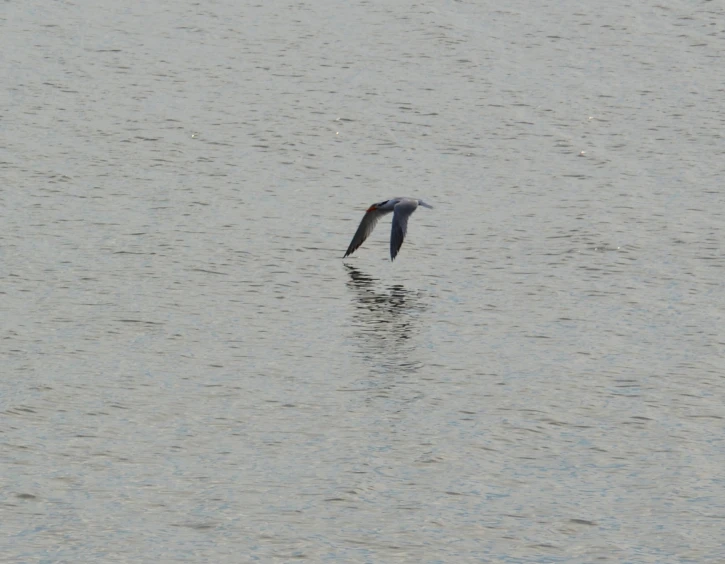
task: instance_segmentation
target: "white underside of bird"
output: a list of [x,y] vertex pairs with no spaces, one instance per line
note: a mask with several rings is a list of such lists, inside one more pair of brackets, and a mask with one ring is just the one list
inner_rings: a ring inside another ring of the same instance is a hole
[[343,258],[347,257],[357,250],[371,234],[380,218],[389,213],[393,212],[393,216],[390,243],[390,250],[391,262],[395,259],[403,243],[407,230],[408,219],[415,210],[420,206],[432,209],[430,205],[418,199],[402,197],[397,197],[377,203],[371,205],[366,212]]

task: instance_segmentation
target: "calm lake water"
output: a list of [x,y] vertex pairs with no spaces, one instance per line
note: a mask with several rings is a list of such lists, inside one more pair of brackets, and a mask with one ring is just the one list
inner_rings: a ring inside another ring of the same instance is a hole
[[[4,3],[0,39],[5,75],[0,133],[0,192],[2,527],[0,559],[6,562],[569,562],[715,562],[725,554],[724,314],[725,8],[717,2],[486,2],[461,1],[341,3],[323,0],[284,2],[44,2]],[[435,207],[416,211],[397,261],[388,260],[389,216],[353,257],[341,258],[367,206],[397,195],[423,198]]]

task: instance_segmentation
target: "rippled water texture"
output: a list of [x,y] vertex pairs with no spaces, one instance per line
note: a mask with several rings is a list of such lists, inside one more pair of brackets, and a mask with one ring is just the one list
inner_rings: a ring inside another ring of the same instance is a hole
[[[725,12],[718,2],[383,2],[101,2],[6,2],[0,36],[5,74],[0,153],[0,192],[2,527],[0,559],[9,562],[192,561],[225,562],[716,562],[724,555],[725,484],[723,314]],[[354,256],[341,258],[368,205],[398,195],[422,198],[434,205],[412,215],[407,240],[394,264],[388,259],[389,215]]]

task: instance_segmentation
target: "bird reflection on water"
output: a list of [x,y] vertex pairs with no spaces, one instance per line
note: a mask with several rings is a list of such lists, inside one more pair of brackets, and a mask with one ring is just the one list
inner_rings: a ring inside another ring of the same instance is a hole
[[398,372],[415,373],[422,365],[416,354],[416,346],[413,338],[420,329],[419,316],[424,310],[424,303],[419,292],[406,289],[403,285],[398,284],[390,286],[385,290],[380,289],[378,280],[349,265],[345,265],[349,276],[348,287],[355,293],[353,324],[355,330],[354,337],[360,348],[361,356],[374,371],[382,373]]

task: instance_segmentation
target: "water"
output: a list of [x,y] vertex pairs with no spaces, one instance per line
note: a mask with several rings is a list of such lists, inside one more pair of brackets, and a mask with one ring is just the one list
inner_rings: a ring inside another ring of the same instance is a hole
[[[358,3],[137,3],[100,2],[7,4],[0,38],[6,75],[2,122],[2,409],[2,560],[20,562],[134,561],[575,562],[706,562],[722,558],[725,509],[723,418],[723,152],[724,12],[714,3],[669,2],[667,6],[588,3]],[[340,260],[367,205],[398,194],[423,198],[436,207],[415,212],[400,256],[389,263],[387,219],[351,259]]]

